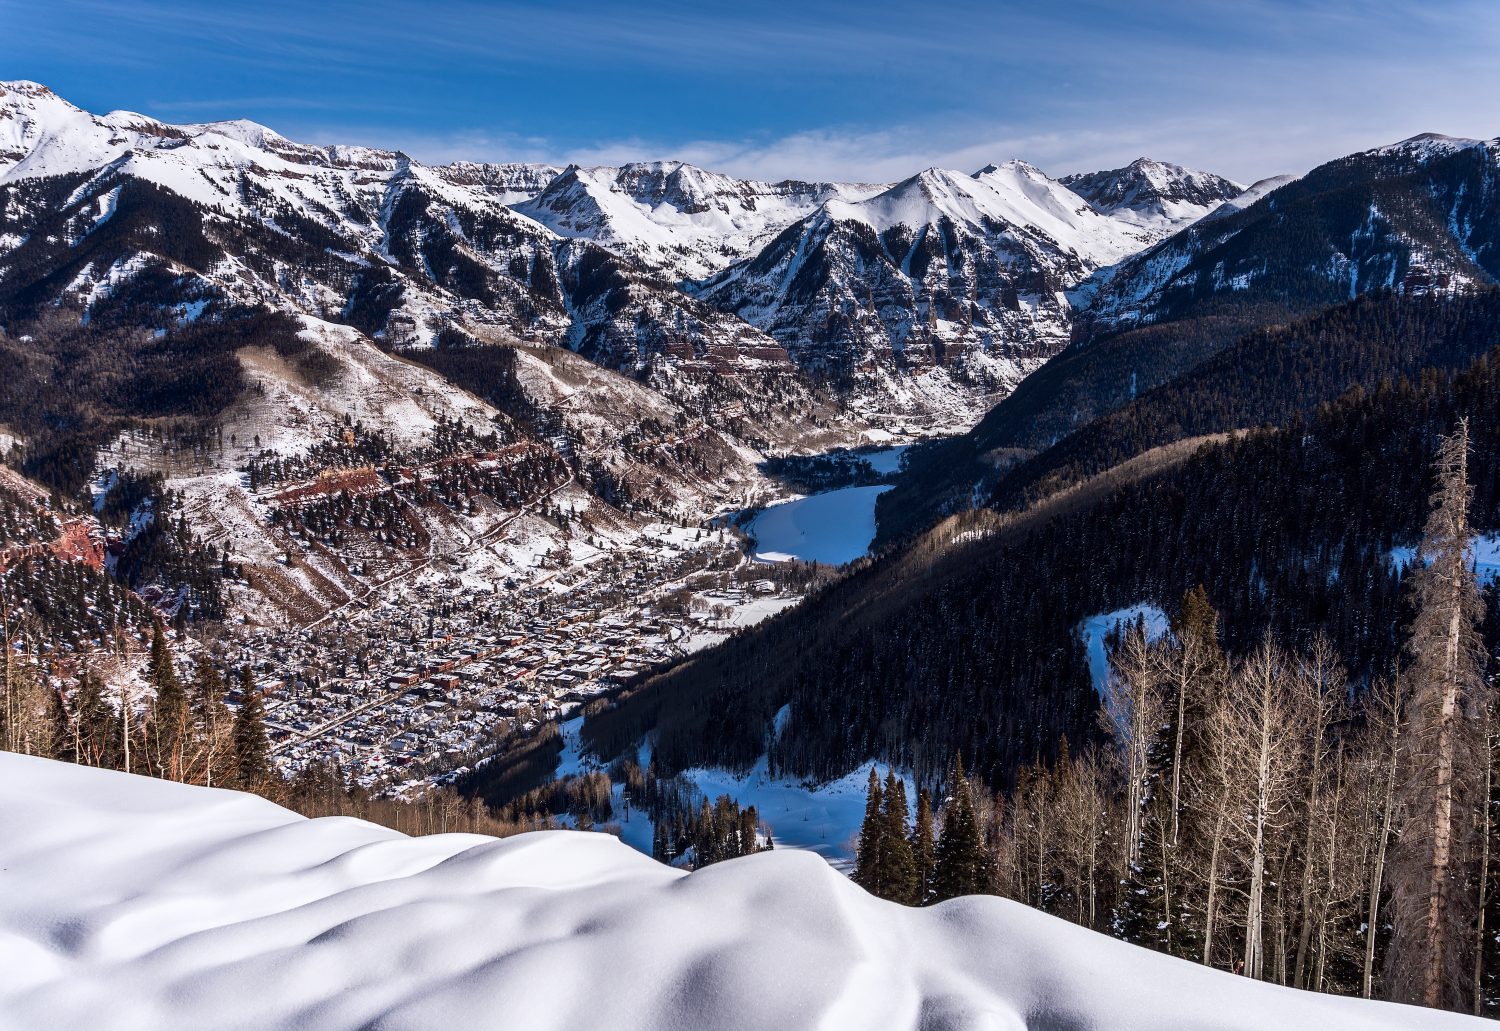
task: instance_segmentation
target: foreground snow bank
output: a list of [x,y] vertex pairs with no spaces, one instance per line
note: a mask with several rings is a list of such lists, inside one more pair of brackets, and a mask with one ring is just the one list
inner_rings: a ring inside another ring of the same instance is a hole
[[366,1028],[669,1029],[995,1029],[1361,1029],[1478,1028],[1478,1021],[1405,1008],[1311,995],[1259,984],[1136,949],[1002,900],[974,897],[924,911],[873,900],[811,853],[773,852],[685,874],[658,865],[606,836],[571,832],[535,833],[501,841],[468,834],[412,839],[352,819],[307,820],[250,795],[188,787],[0,753],[0,1026],[9,1028],[168,1029]]

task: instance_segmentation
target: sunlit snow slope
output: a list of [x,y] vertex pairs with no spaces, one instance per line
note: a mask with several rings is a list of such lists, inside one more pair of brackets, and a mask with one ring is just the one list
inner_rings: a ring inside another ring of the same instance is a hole
[[1402,1029],[1480,1027],[1468,1018],[1284,990],[1147,953],[997,898],[974,898],[916,911],[872,899],[811,853],[772,852],[686,874],[659,865],[603,835],[547,831],[504,840],[462,834],[413,839],[348,818],[309,821],[250,795],[189,787],[0,753],[0,1026],[9,1029],[457,1028],[576,1029],[1036,1029]]

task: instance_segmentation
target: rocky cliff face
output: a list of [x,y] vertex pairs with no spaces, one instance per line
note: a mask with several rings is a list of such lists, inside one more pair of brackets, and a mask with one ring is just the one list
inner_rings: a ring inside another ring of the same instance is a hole
[[1022,162],[1011,162],[969,175],[932,169],[893,186],[740,180],[674,161],[591,169],[530,164],[422,164],[401,153],[358,147],[305,145],[246,121],[176,126],[133,113],[89,114],[33,82],[0,84],[0,309],[13,318],[60,306],[91,319],[165,328],[230,305],[254,305],[350,325],[388,348],[507,341],[568,347],[603,366],[697,399],[771,394],[788,400],[787,418],[821,390],[853,417],[896,417],[950,427],[968,422],[1068,339],[1078,284],[1157,239],[1160,227],[1140,213],[1165,204],[1181,219],[1227,182],[1176,168],[1173,188],[1146,166],[1134,191],[1094,182],[1092,202]]

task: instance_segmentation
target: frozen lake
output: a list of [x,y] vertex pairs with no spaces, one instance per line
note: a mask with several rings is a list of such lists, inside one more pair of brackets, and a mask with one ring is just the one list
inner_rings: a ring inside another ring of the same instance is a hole
[[756,540],[754,555],[758,560],[772,562],[798,560],[841,565],[862,557],[867,553],[876,531],[875,514],[876,499],[891,487],[886,485],[847,488],[826,492],[768,507],[756,515],[746,527],[746,532]]
[[899,472],[903,455],[908,449],[910,445],[899,445],[882,449],[878,451],[862,454],[862,458],[869,463],[876,473],[883,475],[888,475]]

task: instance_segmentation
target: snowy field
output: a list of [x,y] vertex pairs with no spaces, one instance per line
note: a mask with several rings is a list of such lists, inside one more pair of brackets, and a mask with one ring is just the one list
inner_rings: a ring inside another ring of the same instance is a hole
[[[1474,536],[1470,543],[1470,559],[1481,584],[1500,578],[1500,532]],[[1390,551],[1390,562],[1399,571],[1404,571],[1415,558],[1416,547],[1396,547]]]
[[869,463],[876,473],[883,476],[894,474],[900,470],[903,455],[909,449],[909,445],[901,445],[884,448],[873,452],[863,453],[859,456]]
[[1105,695],[1111,670],[1106,649],[1106,639],[1116,628],[1123,630],[1144,617],[1148,639],[1154,640],[1165,634],[1169,627],[1169,620],[1162,609],[1151,603],[1139,603],[1128,607],[1086,618],[1080,625],[1079,632],[1084,641],[1093,687],[1102,699]]
[[[743,776],[720,768],[695,767],[680,774],[711,800],[727,794],[744,807],[755,806],[763,823],[769,825],[775,847],[814,852],[840,872],[852,872],[857,836],[863,820],[869,772],[874,767],[883,781],[887,768],[868,762],[840,779],[820,784],[770,774],[765,757]],[[560,725],[563,747],[556,772],[559,778],[606,768],[582,749],[580,734],[584,717],[577,716]],[[634,811],[627,822],[623,816],[623,785],[615,784],[613,791],[615,814],[611,821],[620,823],[623,842],[650,856],[654,840],[650,820]],[[906,774],[909,810],[915,811],[916,797],[913,779]],[[649,749],[641,749],[636,758],[649,763]]]
[[772,506],[757,514],[747,527],[747,531],[756,541],[754,556],[761,561],[773,562],[799,560],[841,565],[865,556],[876,534],[875,505],[878,496],[891,488],[887,486],[863,486],[830,491]]
[[1025,1031],[1029,1029],[1424,1031],[1488,1026],[1474,1018],[1297,992],[1150,953],[1003,900],[978,896],[916,911],[872,898],[815,856],[780,849],[687,874],[659,865],[605,835],[558,831],[501,839],[454,834],[414,839],[346,817],[308,821],[259,798],[0,753],[0,1027],[8,1031],[184,1031],[512,1028],[530,1031],[800,1031]]
[[[682,774],[711,800],[727,793],[743,807],[755,806],[762,821],[769,826],[775,847],[814,852],[843,874],[852,872],[857,846],[857,839],[864,815],[869,772],[874,767],[883,781],[887,769],[870,761],[838,780],[821,784],[770,775],[763,757],[749,773],[741,776],[719,768],[693,768]],[[914,786],[907,777],[908,810],[915,811],[916,801]]]

